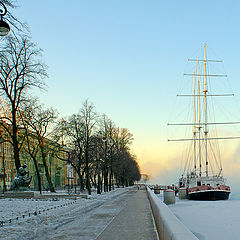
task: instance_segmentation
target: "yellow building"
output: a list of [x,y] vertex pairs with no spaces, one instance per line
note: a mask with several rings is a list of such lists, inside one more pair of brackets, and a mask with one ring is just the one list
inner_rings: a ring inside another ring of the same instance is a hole
[[[59,156],[57,157],[54,150],[47,152],[46,158],[49,174],[51,177],[53,185],[56,189],[60,188],[64,188],[67,184],[71,184],[75,184],[76,180],[75,181],[76,175],[72,167],[68,165],[66,161],[60,159],[67,159],[67,153],[63,151],[58,154]],[[10,189],[13,181],[17,173],[15,166],[15,163],[13,154],[13,150],[12,146],[10,142],[4,142],[0,144],[0,176],[4,176],[5,171],[5,182],[7,189]],[[33,190],[38,190],[38,181],[36,172],[33,160],[30,156],[27,151],[21,150],[20,156],[21,164],[26,164],[30,176],[32,176],[32,180],[30,185]],[[41,178],[42,188],[43,190],[48,189],[48,185],[47,180],[45,176],[45,169],[39,152],[36,157]],[[3,178],[0,178],[1,183],[1,190],[3,187]],[[69,183],[69,179],[71,179],[70,183]],[[49,142],[49,140],[46,141]]]
[[[12,147],[10,143],[8,142],[4,142],[0,144],[0,161],[1,159],[0,166],[0,172],[2,176],[3,176],[5,172],[5,183],[7,188],[10,188],[13,180],[16,175],[15,163],[14,160]],[[1,178],[1,188],[3,185],[3,178]]]

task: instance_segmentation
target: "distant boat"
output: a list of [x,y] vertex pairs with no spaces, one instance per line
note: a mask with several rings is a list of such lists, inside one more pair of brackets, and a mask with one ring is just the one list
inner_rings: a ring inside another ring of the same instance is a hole
[[[209,62],[222,62],[219,60],[208,60],[206,57],[206,44],[204,44],[204,59],[188,59],[196,64],[195,72],[184,75],[193,77],[193,93],[186,95],[177,95],[181,96],[193,97],[193,121],[188,123],[172,123],[167,125],[182,125],[192,127],[193,136],[185,139],[179,139],[167,140],[170,141],[192,141],[192,150],[191,165],[192,167],[179,178],[179,189],[186,189],[186,197],[190,200],[224,200],[228,199],[231,192],[230,186],[226,185],[226,179],[223,177],[221,164],[218,163],[219,169],[212,169],[211,161],[219,161],[215,154],[210,155],[215,159],[210,159],[208,152],[212,142],[222,139],[227,139],[240,138],[238,137],[213,137],[209,135],[212,126],[219,124],[231,124],[240,123],[240,122],[208,122],[208,97],[229,96],[233,96],[233,94],[215,94],[209,93],[208,89],[209,79],[213,77],[226,77],[226,75],[211,74],[207,73],[207,66]],[[199,68],[200,63],[203,73],[200,73]]]

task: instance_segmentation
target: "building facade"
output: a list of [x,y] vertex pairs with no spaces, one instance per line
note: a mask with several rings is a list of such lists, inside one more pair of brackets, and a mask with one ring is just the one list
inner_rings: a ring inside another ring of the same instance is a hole
[[[75,178],[76,176],[73,169],[71,165],[67,164],[67,153],[63,151],[57,155],[54,150],[46,152],[46,161],[49,173],[51,177],[52,182],[55,189],[62,189],[68,185],[70,180],[71,184],[76,182]],[[14,179],[17,174],[13,153],[13,149],[11,143],[7,141],[0,143],[0,188],[3,189],[4,181],[4,175],[5,177],[5,185],[8,191],[11,187]],[[38,190],[38,180],[36,171],[33,159],[30,156],[27,151],[22,150],[20,156],[21,161],[21,165],[26,164],[30,176],[32,176],[32,180],[30,186],[32,190]],[[39,170],[41,178],[42,190],[48,190],[49,188],[47,180],[45,174],[45,169],[43,163],[40,152],[36,157]]]

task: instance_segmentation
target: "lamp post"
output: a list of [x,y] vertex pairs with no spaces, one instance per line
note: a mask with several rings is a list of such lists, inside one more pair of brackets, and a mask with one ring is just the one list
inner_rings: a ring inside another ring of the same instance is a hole
[[10,26],[4,21],[3,20],[3,16],[5,16],[7,12],[7,9],[5,5],[1,2],[0,3],[2,5],[3,9],[0,9],[0,36],[4,36],[8,35],[8,34],[10,31]]

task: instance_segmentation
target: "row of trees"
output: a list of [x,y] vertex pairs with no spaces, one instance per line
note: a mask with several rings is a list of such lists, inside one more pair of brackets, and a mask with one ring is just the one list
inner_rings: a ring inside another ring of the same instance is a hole
[[97,114],[94,105],[86,101],[82,105],[78,114],[75,114],[63,120],[58,120],[57,112],[51,108],[47,108],[40,104],[38,100],[30,95],[31,88],[45,88],[45,80],[47,76],[46,68],[45,64],[41,61],[41,56],[42,50],[37,47],[26,35],[17,35],[15,34],[4,39],[3,43],[0,47],[0,78],[1,114],[0,118],[1,132],[1,143],[9,142],[12,146],[16,170],[18,171],[21,165],[21,156],[28,154],[33,161],[38,179],[38,186],[40,193],[42,188],[39,170],[39,158],[45,170],[45,175],[51,192],[55,191],[48,168],[47,161],[47,156],[49,153],[54,154],[63,161],[72,165],[78,176],[78,182],[82,191],[85,187],[90,194],[92,186],[97,187],[99,193],[110,190],[114,187],[114,183],[126,186],[141,178],[138,164],[134,155],[130,153],[130,145],[133,139],[131,133],[126,129],[121,129],[114,124],[111,120],[104,115]]
[[138,164],[134,155],[130,153],[130,145],[133,139],[132,134],[127,129],[116,127],[112,120],[111,120],[104,115],[100,117],[96,114],[94,106],[87,101],[85,101],[79,113],[73,115],[66,121],[62,121],[63,136],[65,137],[65,141],[70,149],[70,154],[68,160],[77,172],[81,189],[85,188],[83,179],[85,179],[86,187],[89,193],[91,192],[91,183],[97,188],[98,193],[102,192],[103,188],[105,192],[114,188],[114,182],[118,185],[127,186],[132,184],[141,177]]

